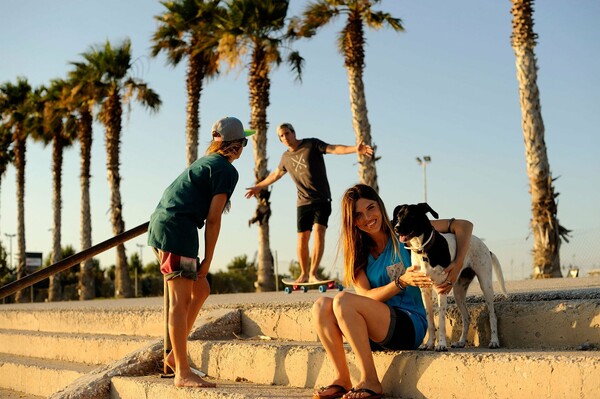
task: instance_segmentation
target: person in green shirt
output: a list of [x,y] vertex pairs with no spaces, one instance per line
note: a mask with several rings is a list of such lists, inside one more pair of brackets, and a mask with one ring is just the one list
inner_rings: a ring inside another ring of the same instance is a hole
[[[191,369],[187,356],[187,337],[203,304],[211,292],[207,278],[220,230],[222,214],[229,209],[230,198],[238,181],[238,173],[232,163],[239,158],[248,141],[246,137],[254,132],[244,130],[241,122],[237,118],[227,117],[219,120],[212,126],[212,142],[206,151],[206,155],[195,161],[168,186],[150,219],[148,234],[148,245],[153,247],[159,259],[161,271],[167,281],[169,299],[170,300],[168,326],[172,351],[164,361],[175,373],[174,385],[178,387],[216,387],[214,384],[203,379]],[[204,256],[201,261],[197,258],[199,250],[199,242],[197,230],[204,227]]]

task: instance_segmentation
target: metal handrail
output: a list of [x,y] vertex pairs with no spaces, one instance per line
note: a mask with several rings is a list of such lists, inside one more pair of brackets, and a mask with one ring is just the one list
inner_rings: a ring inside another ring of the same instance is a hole
[[88,248],[80,252],[70,256],[58,262],[15,281],[8,284],[0,288],[0,299],[4,298],[10,295],[28,287],[55,274],[63,271],[80,263],[85,260],[125,242],[142,234],[148,231],[149,221],[136,227],[126,231],[111,238]]

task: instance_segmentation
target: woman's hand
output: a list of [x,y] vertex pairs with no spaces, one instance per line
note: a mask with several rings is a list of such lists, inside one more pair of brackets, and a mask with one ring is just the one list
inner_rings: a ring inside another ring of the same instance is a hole
[[412,267],[407,268],[405,274],[401,276],[401,280],[407,284],[410,285],[421,288],[425,288],[430,287],[434,284],[430,277],[426,275],[426,273],[421,271],[420,267],[414,266],[410,266]]
[[198,278],[205,278],[207,275],[208,274],[211,262],[205,259],[200,262],[200,263],[198,271]]
[[445,269],[444,274],[446,274],[446,278],[443,282],[438,285],[435,285],[436,292],[439,294],[447,294],[451,291],[453,287],[457,282],[460,274],[461,268],[456,262],[453,262]]

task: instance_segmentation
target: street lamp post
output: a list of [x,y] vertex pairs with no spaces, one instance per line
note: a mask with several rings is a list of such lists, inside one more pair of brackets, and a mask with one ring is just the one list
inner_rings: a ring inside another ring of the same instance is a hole
[[427,193],[426,172],[426,167],[431,161],[431,157],[429,156],[423,156],[423,159],[419,158],[421,157],[416,157],[417,163],[423,167],[423,172],[424,192],[424,202],[427,202]]
[[11,234],[5,233],[5,236],[9,238],[9,249],[10,247],[9,259],[10,263],[9,267],[11,270],[13,266],[12,251],[12,239],[17,235],[15,234]]

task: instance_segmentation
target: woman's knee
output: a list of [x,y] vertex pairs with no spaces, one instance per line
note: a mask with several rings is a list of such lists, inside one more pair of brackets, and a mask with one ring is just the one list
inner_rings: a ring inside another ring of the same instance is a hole
[[343,313],[349,309],[354,307],[354,301],[355,295],[344,291],[339,293],[334,297],[333,302],[333,306],[332,304],[333,311],[337,318],[343,317]]
[[312,307],[312,315],[314,320],[319,320],[328,317],[333,316],[332,305],[332,299],[328,297],[319,297],[314,303]]

